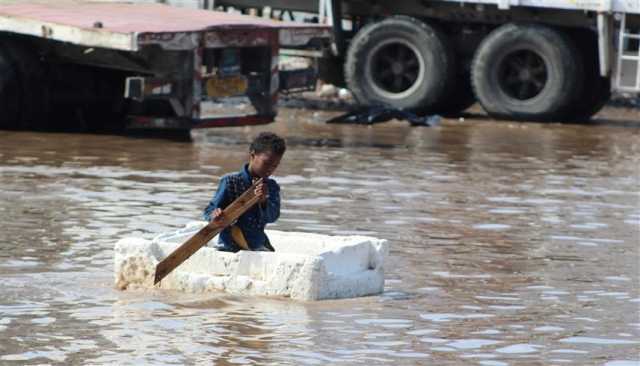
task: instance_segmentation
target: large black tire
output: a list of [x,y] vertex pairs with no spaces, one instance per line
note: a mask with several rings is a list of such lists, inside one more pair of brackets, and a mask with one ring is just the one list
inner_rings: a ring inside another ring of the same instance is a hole
[[588,122],[592,116],[602,109],[611,96],[611,85],[610,78],[600,76],[600,69],[598,49],[598,40],[595,31],[585,29],[576,31],[571,34],[582,56],[584,63],[584,87],[576,102],[567,110],[566,120],[572,122]]
[[409,16],[394,16],[366,26],[359,31],[351,42],[347,54],[345,66],[345,76],[347,84],[359,103],[366,106],[388,106],[411,111],[422,112],[433,110],[449,92],[455,82],[455,61],[453,51],[445,35],[435,28]]
[[12,61],[8,56],[6,51],[0,43],[0,129],[15,129],[20,127],[20,109],[22,96],[18,71]]
[[504,119],[543,121],[559,120],[583,89],[582,77],[583,69],[581,56],[570,38],[558,30],[547,26],[526,24],[506,24],[496,29],[485,38],[476,52],[472,66],[472,82],[475,94],[484,109],[493,117]]

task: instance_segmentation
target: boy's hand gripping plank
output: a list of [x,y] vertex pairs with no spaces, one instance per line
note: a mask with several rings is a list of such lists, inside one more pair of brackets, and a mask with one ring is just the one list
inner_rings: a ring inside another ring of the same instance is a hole
[[260,200],[260,197],[255,195],[255,187],[262,182],[262,178],[254,182],[252,186],[223,210],[221,220],[212,221],[206,226],[201,229],[189,239],[158,264],[156,267],[154,285],[158,283],[178,266],[185,261],[200,248],[205,245],[216,235],[226,227],[232,224],[243,214]]

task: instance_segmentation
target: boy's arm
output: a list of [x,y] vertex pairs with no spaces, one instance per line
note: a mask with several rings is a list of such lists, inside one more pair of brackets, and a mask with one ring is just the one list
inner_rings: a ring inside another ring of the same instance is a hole
[[228,203],[226,199],[227,197],[228,185],[228,181],[226,177],[224,177],[220,180],[217,191],[205,209],[203,214],[203,218],[207,221],[211,221],[211,216],[216,208],[224,208]]
[[267,223],[272,223],[276,221],[279,217],[280,213],[280,188],[277,183],[273,182],[272,184],[268,184],[268,198],[264,204],[260,204],[260,208],[265,218]]

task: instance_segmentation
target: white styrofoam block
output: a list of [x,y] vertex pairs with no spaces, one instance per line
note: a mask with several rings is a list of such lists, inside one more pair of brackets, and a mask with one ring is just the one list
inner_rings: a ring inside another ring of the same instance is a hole
[[[220,252],[211,247],[203,247],[161,281],[160,288],[196,292],[219,290],[239,294],[288,297],[300,300],[313,300],[356,297],[381,293],[384,287],[384,260],[388,253],[388,244],[386,240],[363,236],[332,236],[308,233],[268,230],[267,234],[276,252],[241,251],[237,253]],[[137,238],[123,238],[115,244],[114,269],[116,287],[123,289],[141,287],[145,288],[152,287],[156,265],[207,223],[194,222],[177,231],[160,235],[152,240]],[[217,242],[217,236],[212,242]]]

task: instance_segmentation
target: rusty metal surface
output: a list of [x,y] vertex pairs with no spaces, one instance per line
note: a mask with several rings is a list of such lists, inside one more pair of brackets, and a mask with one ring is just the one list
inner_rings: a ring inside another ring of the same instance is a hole
[[236,14],[174,7],[158,4],[103,3],[75,2],[68,1],[44,3],[36,1],[26,1],[18,3],[0,4],[0,16],[15,17],[87,29],[118,33],[150,33],[199,31],[219,27],[258,27],[281,28],[287,27],[304,28],[314,28],[307,24],[298,24],[291,22],[282,22]]

